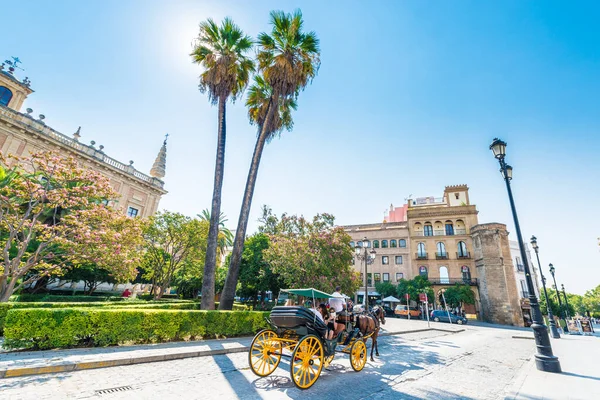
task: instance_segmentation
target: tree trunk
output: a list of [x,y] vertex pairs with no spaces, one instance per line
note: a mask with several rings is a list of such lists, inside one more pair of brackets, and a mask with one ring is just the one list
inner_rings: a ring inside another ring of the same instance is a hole
[[277,109],[273,104],[278,104],[278,98],[272,99],[270,101],[267,117],[263,125],[255,146],[253,157],[248,176],[239,218],[232,252],[228,271],[221,297],[219,307],[220,310],[232,310],[240,267],[249,215],[259,166],[267,135],[267,129],[273,116]]
[[221,200],[221,194],[224,170],[224,160],[226,137],[226,98],[219,98],[219,112],[218,139],[215,170],[213,196],[212,201],[210,225],[208,234],[202,290],[201,308],[211,310],[215,308],[214,300],[215,292],[215,279],[218,237]]

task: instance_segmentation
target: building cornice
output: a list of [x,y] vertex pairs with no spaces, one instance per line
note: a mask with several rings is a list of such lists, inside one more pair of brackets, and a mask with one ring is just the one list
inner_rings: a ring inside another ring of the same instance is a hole
[[464,215],[477,215],[478,211],[474,205],[468,205],[470,206],[447,207],[444,208],[440,207],[434,209],[428,210],[419,210],[409,209],[407,215],[408,219],[430,218],[451,216]]
[[[151,177],[135,169],[131,164],[127,165],[105,154],[101,151],[93,147],[79,142],[55,130],[27,114],[23,114],[0,105],[0,121],[4,122],[7,126],[16,128],[16,130],[22,134],[32,136],[41,141],[45,141],[61,148],[65,148],[79,157],[84,158],[90,162],[103,167],[124,177],[135,181],[150,189],[163,195],[167,193],[164,187],[164,182],[160,179]],[[13,133],[9,128],[9,132]]]

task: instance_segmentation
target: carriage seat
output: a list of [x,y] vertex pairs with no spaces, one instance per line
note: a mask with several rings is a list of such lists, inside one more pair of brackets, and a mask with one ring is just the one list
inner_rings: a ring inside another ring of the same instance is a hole
[[279,328],[296,329],[294,328],[304,327],[308,328],[308,334],[316,334],[322,338],[326,336],[327,328],[323,321],[318,317],[311,310],[301,306],[276,306],[271,310],[270,317],[273,324]]

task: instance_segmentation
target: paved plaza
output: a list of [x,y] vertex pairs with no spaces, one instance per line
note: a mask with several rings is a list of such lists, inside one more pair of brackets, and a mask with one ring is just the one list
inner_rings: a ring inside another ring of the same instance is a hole
[[[457,333],[431,330],[380,337],[380,356],[375,362],[369,362],[362,372],[356,373],[351,369],[346,355],[340,355],[322,375],[313,387],[304,391],[297,390],[290,380],[288,362],[284,358],[274,374],[264,379],[256,376],[249,370],[246,352],[72,372],[0,379],[0,399],[169,399],[174,398],[197,399],[217,398],[222,399],[419,399],[423,398],[446,399],[594,399],[593,393],[600,393],[600,374],[595,362],[600,356],[600,337],[566,336],[553,343],[556,354],[561,358],[564,374],[557,375],[538,372],[533,364],[534,343],[530,329],[514,329],[482,324],[462,326]],[[415,330],[427,328],[427,322],[388,320],[388,332],[408,326]],[[431,323],[434,328],[457,329],[457,326]]]

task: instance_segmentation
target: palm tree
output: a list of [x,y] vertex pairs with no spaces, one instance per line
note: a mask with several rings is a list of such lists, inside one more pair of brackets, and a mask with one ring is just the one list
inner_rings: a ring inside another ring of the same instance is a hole
[[257,57],[261,76],[255,78],[255,83],[250,90],[246,104],[249,108],[249,116],[251,123],[258,125],[259,131],[248,176],[236,232],[234,244],[227,276],[218,309],[231,309],[233,305],[247,226],[256,179],[264,145],[278,135],[284,128],[290,130],[293,124],[291,110],[295,109],[297,96],[316,75],[320,64],[319,40],[314,32],[304,33],[302,27],[303,23],[301,11],[297,10],[292,14],[287,14],[281,11],[272,11],[270,15],[272,27],[271,34],[261,33],[258,37],[259,51]]
[[218,139],[210,224],[207,245],[202,291],[201,309],[214,309],[215,278],[221,199],[221,193],[224,170],[224,159],[226,136],[226,103],[230,97],[234,102],[242,93],[248,83],[250,75],[254,70],[254,62],[246,55],[253,46],[253,41],[229,18],[225,18],[220,27],[211,19],[201,23],[199,35],[194,44],[194,48],[191,54],[194,63],[200,64],[204,69],[200,77],[199,89],[202,93],[207,92],[211,104],[218,104]]
[[[231,247],[233,244],[233,240],[234,238],[232,232],[224,225],[228,220],[223,212],[221,212],[218,221],[218,233],[217,248],[220,255],[222,256],[225,254],[227,247]],[[210,212],[208,209],[204,209],[201,213],[197,215],[201,221],[211,221]]]

